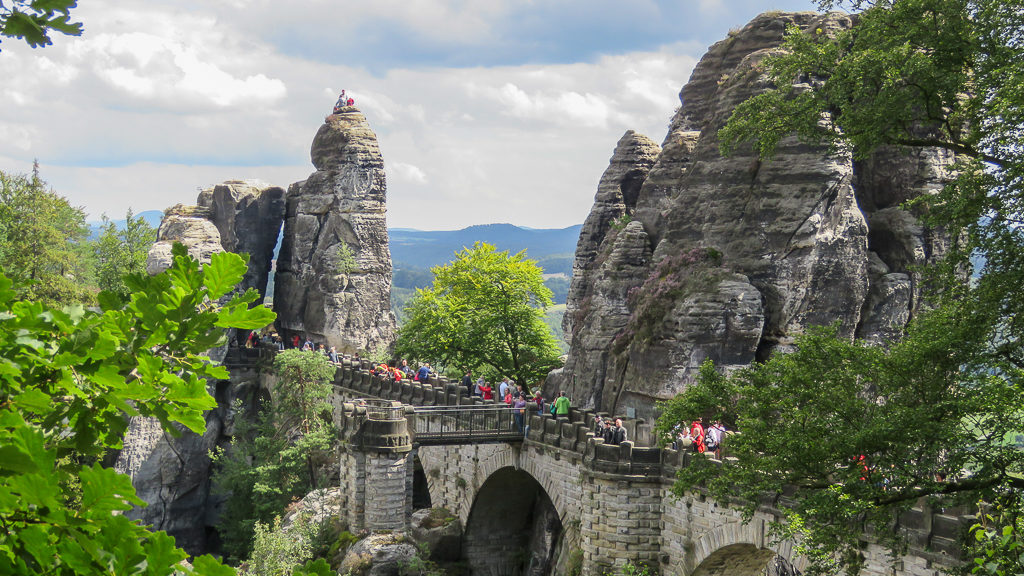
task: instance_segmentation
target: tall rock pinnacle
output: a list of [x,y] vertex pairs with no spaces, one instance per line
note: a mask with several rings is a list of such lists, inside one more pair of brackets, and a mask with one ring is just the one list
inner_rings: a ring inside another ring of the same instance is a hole
[[312,162],[317,169],[307,180],[293,184],[288,190],[284,232],[276,271],[274,304],[280,333],[286,339],[295,335],[338,348],[339,352],[373,351],[390,346],[393,342],[396,322],[390,310],[391,273],[392,269],[386,224],[386,185],[384,167],[376,137],[362,113],[352,106],[328,117],[315,136],[311,152]]

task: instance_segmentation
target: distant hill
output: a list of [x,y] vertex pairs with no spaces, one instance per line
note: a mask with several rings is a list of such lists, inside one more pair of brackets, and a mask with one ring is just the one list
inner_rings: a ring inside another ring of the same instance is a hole
[[434,280],[429,268],[453,261],[455,253],[465,247],[472,247],[476,241],[486,242],[504,250],[516,253],[523,250],[544,269],[546,286],[553,291],[555,304],[565,304],[581,225],[558,229],[535,229],[519,227],[511,224],[489,224],[472,226],[458,231],[425,231],[403,228],[389,228],[390,246],[394,270],[392,289],[392,307],[401,322],[403,305],[415,293],[414,289],[429,286]]
[[[158,228],[162,218],[163,212],[159,210],[150,210],[137,213],[135,217],[144,219],[148,223],[154,228]],[[90,239],[98,238],[102,224],[102,221],[88,222],[90,230]],[[123,219],[111,220],[119,229],[123,229],[127,220]]]
[[539,261],[551,256],[567,256],[570,260],[574,256],[581,225],[558,229],[533,229],[520,227],[510,224],[487,224],[471,226],[457,231],[425,231],[402,228],[389,228],[391,256],[394,263],[416,268],[427,268],[452,261],[455,252],[465,247],[472,247],[475,242],[482,241],[494,245],[500,250],[508,250],[514,253],[525,249],[530,258]]

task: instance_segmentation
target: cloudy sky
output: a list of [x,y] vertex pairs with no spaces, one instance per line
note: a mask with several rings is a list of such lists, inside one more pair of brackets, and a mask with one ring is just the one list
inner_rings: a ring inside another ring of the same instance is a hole
[[708,47],[764,10],[813,10],[812,0],[194,0],[83,0],[73,16],[86,26],[82,38],[54,36],[55,46],[34,50],[18,40],[3,40],[0,53],[0,171],[28,172],[37,158],[45,181],[96,219],[103,213],[120,219],[129,205],[137,212],[194,202],[199,189],[230,179],[258,179],[284,186],[310,175],[309,144],[342,87],[352,94],[378,136],[388,177],[389,226],[446,230],[495,221],[548,229],[581,223],[590,209],[598,180],[621,133],[632,128],[660,142],[691,69]]

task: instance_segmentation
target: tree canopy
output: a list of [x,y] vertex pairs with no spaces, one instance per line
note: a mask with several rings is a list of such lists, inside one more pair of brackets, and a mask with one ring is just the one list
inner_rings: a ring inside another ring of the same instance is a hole
[[[110,292],[100,292],[98,310],[75,305],[57,308],[19,298],[10,280],[0,274],[0,526],[0,574],[130,574],[167,575],[180,569],[185,555],[164,532],[151,532],[119,513],[144,503],[136,497],[130,478],[100,464],[107,451],[120,448],[129,416],[141,415],[158,419],[165,432],[177,437],[184,428],[200,434],[205,430],[204,412],[217,404],[207,391],[207,379],[226,379],[228,370],[210,363],[205,351],[224,342],[224,328],[259,329],[273,320],[274,314],[263,307],[248,308],[259,296],[254,290],[228,296],[247,270],[243,258],[231,253],[214,254],[203,268],[177,244],[171,269],[156,276],[137,274],[125,278],[132,295],[127,299]],[[208,556],[192,560],[195,574],[230,574],[234,572]]]
[[529,385],[542,378],[552,369],[560,364],[558,349],[551,331],[544,323],[544,309],[552,305],[551,291],[544,286],[541,269],[522,252],[512,255],[485,243],[478,243],[471,249],[465,248],[456,254],[456,259],[448,264],[432,268],[434,282],[429,288],[419,289],[406,308],[408,320],[400,329],[396,349],[397,353],[459,369],[479,369],[488,378],[513,377],[517,382]]
[[77,0],[0,0],[0,36],[21,39],[34,48],[51,45],[50,34],[54,31],[67,35],[78,36],[82,34],[82,24],[71,21],[70,11],[77,6]]
[[[796,351],[726,376],[705,365],[695,385],[667,404],[659,428],[666,434],[676,423],[702,415],[734,423],[742,433],[729,443],[735,457],[714,470],[701,461],[680,475],[677,491],[702,486],[718,497],[739,496],[754,504],[759,496],[792,489],[778,535],[795,538],[811,562],[811,573],[856,572],[862,564],[860,544],[866,526],[875,527],[874,536],[899,551],[902,541],[888,528],[898,512],[929,497],[947,504],[986,502],[985,513],[968,543],[975,573],[1008,574],[1024,571],[1024,511],[1019,484],[1024,472],[1024,453],[1015,441],[1023,433],[1024,353],[1024,249],[1022,198],[1024,114],[1024,7],[1019,0],[856,0],[841,5],[860,11],[852,28],[835,32],[789,30],[782,52],[763,61],[777,87],[741,103],[719,135],[723,153],[749,144],[768,159],[780,140],[793,135],[865,158],[883,146],[936,148],[954,153],[950,182],[939,193],[914,200],[909,206],[931,225],[945,229],[954,244],[948,258],[927,273],[931,309],[916,316],[903,340],[884,350],[836,338],[830,330],[813,330],[797,340]],[[964,278],[980,262],[973,280]],[[822,9],[842,4],[826,0]]]
[[128,297],[128,288],[123,278],[127,274],[144,272],[149,249],[156,239],[156,230],[141,217],[135,217],[131,209],[127,211],[124,227],[120,228],[104,214],[100,235],[92,245],[93,254],[95,261],[96,281],[100,289],[115,292],[124,297]]
[[88,235],[84,212],[79,208],[74,207],[63,197],[48,189],[41,179],[36,164],[31,175],[14,175],[0,172],[0,268],[15,284],[15,288],[22,298],[41,301],[50,304],[90,301],[94,295],[87,288],[89,273],[86,242]]

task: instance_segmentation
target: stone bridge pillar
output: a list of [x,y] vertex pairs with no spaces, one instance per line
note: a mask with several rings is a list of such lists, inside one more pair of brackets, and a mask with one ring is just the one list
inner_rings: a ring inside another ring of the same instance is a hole
[[407,464],[412,445],[406,417],[406,408],[397,402],[378,400],[363,400],[344,404],[340,416],[340,424],[342,439],[339,457],[341,485],[343,489],[349,529],[353,532],[407,530],[410,510],[406,503],[411,490],[411,478]]
[[591,439],[588,444],[582,478],[581,534],[583,557],[582,573],[586,576],[596,576],[616,572],[628,562],[646,565],[656,572],[659,565],[661,514],[662,504],[660,475],[651,474],[634,450],[633,442],[625,442],[620,445],[607,445]]

